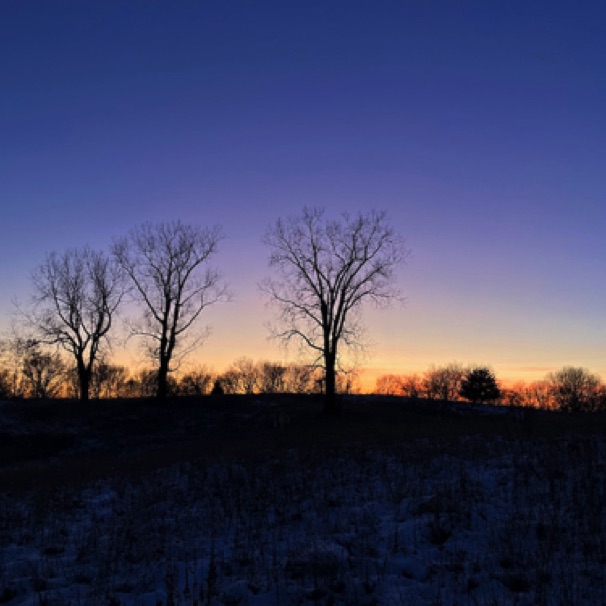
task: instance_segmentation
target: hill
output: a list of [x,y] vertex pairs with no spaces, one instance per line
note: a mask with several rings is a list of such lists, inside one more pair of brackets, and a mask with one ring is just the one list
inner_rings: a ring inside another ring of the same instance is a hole
[[0,603],[22,606],[26,604],[156,606],[335,604],[594,604],[606,601],[606,506],[604,418],[367,396],[347,397],[341,416],[324,418],[318,398],[253,396],[165,401],[93,401],[86,407],[72,401],[10,402],[0,404]]
[[253,460],[294,448],[318,456],[345,451],[354,456],[357,448],[384,448],[425,438],[431,441],[432,449],[471,435],[498,436],[515,439],[552,438],[567,435],[605,434],[606,415],[572,415],[528,409],[480,406],[385,396],[343,396],[343,414],[331,418],[321,414],[322,405],[319,396],[273,395],[174,398],[161,402],[150,399],[102,400],[83,405],[78,400],[40,400],[6,401],[0,404],[0,476],[3,486],[16,489],[89,480],[112,475],[116,469],[122,475],[201,457],[213,461],[224,458]]

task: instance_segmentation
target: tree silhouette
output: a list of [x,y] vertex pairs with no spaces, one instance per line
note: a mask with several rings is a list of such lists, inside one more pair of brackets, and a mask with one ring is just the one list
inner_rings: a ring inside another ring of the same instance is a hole
[[214,383],[211,391],[211,395],[218,396],[223,396],[225,392],[221,382],[218,378]]
[[122,299],[124,292],[122,274],[115,262],[103,253],[84,248],[70,250],[60,255],[51,252],[33,274],[35,311],[31,319],[40,341],[46,344],[56,344],[66,350],[75,360],[80,400],[85,401],[89,400],[89,389],[94,366],[103,342],[108,336],[114,315]]
[[157,361],[157,396],[162,399],[168,395],[168,377],[173,368],[173,362],[181,359],[199,345],[206,333],[193,331],[194,326],[205,308],[228,297],[226,286],[222,284],[219,272],[209,266],[210,259],[216,252],[222,233],[219,227],[203,228],[178,222],[155,224],[145,223],[131,230],[128,236],[117,241],[113,248],[114,255],[132,282],[135,295],[144,310],[139,321],[131,324],[131,335],[143,337],[148,347],[148,353]]
[[431,399],[439,399],[449,401],[453,401],[457,399],[460,394],[461,383],[466,374],[466,369],[459,362],[453,362],[447,365],[438,367],[433,366],[424,373],[423,382],[423,386],[427,397]]
[[477,367],[470,370],[461,382],[460,391],[461,397],[474,403],[489,403],[498,400],[501,394],[494,374],[488,367]]
[[41,350],[38,344],[32,341],[28,341],[25,346],[26,350],[23,360],[22,376],[25,384],[25,391],[30,397],[40,399],[53,398],[59,394],[65,373],[65,367],[58,353],[50,353]]
[[313,351],[324,372],[325,388],[325,410],[330,413],[338,409],[336,398],[336,371],[341,344],[352,346],[361,345],[361,327],[355,313],[365,301],[371,301],[378,305],[385,305],[400,296],[394,285],[394,271],[407,255],[403,242],[387,223],[385,213],[375,212],[353,216],[344,213],[339,221],[326,219],[324,210],[305,208],[302,215],[278,220],[266,233],[264,241],[270,250],[270,265],[275,271],[275,277],[268,279],[260,286],[280,311],[279,320],[273,331],[275,336],[285,341],[297,340]]
[[581,367],[565,367],[558,371],[549,374],[547,378],[551,393],[558,407],[562,410],[569,412],[573,412],[585,410],[590,410],[594,407],[600,385],[600,379],[586,369]]
[[11,389],[11,377],[10,372],[6,369],[2,368],[0,371],[0,399],[5,399],[11,397],[12,394]]
[[94,398],[116,398],[121,396],[128,378],[128,371],[126,367],[121,365],[112,364],[107,361],[102,359],[97,364],[91,378],[91,392]]
[[191,370],[180,378],[178,389],[180,395],[193,396],[198,396],[208,394],[213,383],[213,375],[209,370],[204,367],[198,367]]
[[285,380],[287,371],[287,367],[279,363],[264,361],[259,364],[259,389],[261,393],[283,393],[285,390]]
[[257,390],[260,376],[259,369],[255,362],[250,358],[244,356],[236,359],[227,372],[231,375],[232,379],[235,383],[235,389],[237,393],[252,394]]
[[403,381],[401,376],[393,374],[385,374],[378,377],[375,384],[374,393],[381,395],[402,395],[403,391]]

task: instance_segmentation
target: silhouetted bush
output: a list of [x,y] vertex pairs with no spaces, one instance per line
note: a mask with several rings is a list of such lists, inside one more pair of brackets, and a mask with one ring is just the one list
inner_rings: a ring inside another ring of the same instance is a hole
[[211,395],[217,396],[223,396],[225,392],[223,387],[221,381],[217,379],[214,383],[213,387],[211,391]]

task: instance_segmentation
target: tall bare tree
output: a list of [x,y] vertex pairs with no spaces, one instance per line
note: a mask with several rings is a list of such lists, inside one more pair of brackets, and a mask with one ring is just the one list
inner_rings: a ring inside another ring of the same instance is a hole
[[72,249],[61,254],[50,253],[33,274],[35,312],[33,316],[33,322],[42,343],[59,345],[69,353],[75,360],[80,400],[85,401],[89,400],[89,387],[94,365],[103,342],[107,340],[114,316],[123,296],[122,272],[112,259],[103,253],[86,248]]
[[395,268],[406,258],[408,252],[401,239],[388,224],[385,213],[372,211],[351,216],[344,213],[339,220],[326,219],[324,210],[305,208],[302,215],[278,220],[266,233],[264,241],[270,250],[270,266],[275,270],[275,276],[266,280],[261,287],[281,311],[273,334],[284,341],[298,340],[313,351],[324,372],[325,386],[325,411],[330,412],[338,410],[336,396],[336,373],[340,345],[353,346],[360,344],[361,328],[355,313],[365,301],[369,301],[381,306],[400,296],[394,285]]
[[228,298],[227,288],[222,282],[218,271],[208,265],[216,251],[222,235],[220,227],[204,228],[177,222],[155,224],[145,223],[135,228],[125,237],[115,242],[113,249],[114,255],[133,283],[135,294],[143,309],[142,318],[131,325],[131,334],[145,338],[148,350],[157,363],[157,396],[162,399],[168,395],[168,375],[174,369],[173,364],[199,345],[206,332],[195,332],[193,328],[202,311],[210,305]]

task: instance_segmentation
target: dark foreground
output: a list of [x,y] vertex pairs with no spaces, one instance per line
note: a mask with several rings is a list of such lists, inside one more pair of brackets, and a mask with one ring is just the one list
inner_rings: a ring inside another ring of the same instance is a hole
[[345,399],[341,417],[323,417],[318,398],[265,396],[185,399],[159,404],[153,401],[59,402],[14,402],[0,403],[0,603],[15,606],[317,606],[439,605],[545,606],[606,604],[606,446],[604,416],[580,416],[362,396]]
[[261,461],[288,452],[296,451],[312,460],[374,448],[387,449],[422,440],[419,456],[456,449],[461,437],[485,436],[488,442],[495,437],[516,440],[556,439],[560,437],[606,435],[606,414],[575,415],[526,409],[512,409],[379,396],[343,396],[343,411],[339,416],[327,417],[321,413],[322,403],[318,396],[264,395],[181,398],[160,402],[153,400],[112,400],[92,401],[85,405],[73,400],[0,402],[0,488],[9,492],[77,484],[107,477],[137,475],[168,465],[195,460],[206,460],[210,463],[229,460]]

